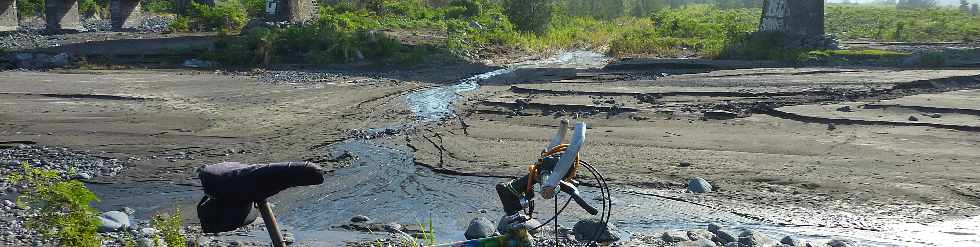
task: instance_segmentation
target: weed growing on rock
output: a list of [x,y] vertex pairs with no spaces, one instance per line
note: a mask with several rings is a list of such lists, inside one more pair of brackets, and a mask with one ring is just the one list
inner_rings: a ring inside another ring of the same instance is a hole
[[181,209],[175,207],[174,212],[169,215],[156,215],[152,221],[151,225],[156,229],[160,231],[160,235],[166,246],[182,246],[186,245],[187,241],[183,231],[182,214]]
[[7,179],[14,184],[23,184],[27,187],[17,199],[19,206],[32,208],[37,210],[37,215],[27,220],[27,226],[32,230],[40,233],[43,238],[57,242],[60,246],[94,247],[101,246],[101,241],[97,231],[99,224],[97,212],[89,205],[99,200],[82,182],[75,180],[64,180],[57,171],[35,168],[25,163],[22,166],[22,173],[10,175]]

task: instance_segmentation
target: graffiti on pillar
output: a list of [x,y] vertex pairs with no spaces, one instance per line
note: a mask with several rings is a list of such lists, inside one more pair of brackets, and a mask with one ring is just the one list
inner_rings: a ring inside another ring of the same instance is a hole
[[766,0],[764,6],[763,13],[763,17],[760,23],[759,31],[783,31],[784,27],[785,19],[788,15],[787,0]]

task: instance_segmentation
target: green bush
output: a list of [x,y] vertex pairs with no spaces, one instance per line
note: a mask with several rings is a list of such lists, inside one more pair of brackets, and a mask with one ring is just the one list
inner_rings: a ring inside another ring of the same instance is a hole
[[176,6],[173,0],[146,0],[141,5],[144,10],[151,13],[163,14],[164,13],[176,13]]
[[633,26],[624,30],[622,35],[610,43],[610,54],[617,56],[642,55],[673,56],[692,52],[703,56],[714,57],[719,56],[725,46],[726,42],[755,29],[758,23],[759,11],[754,9],[721,9],[708,5],[688,5],[678,9],[664,9],[653,14],[654,27]]
[[37,215],[26,220],[27,226],[32,230],[40,233],[43,238],[55,241],[61,246],[92,247],[102,246],[97,230],[100,223],[97,217],[97,212],[89,205],[98,201],[97,197],[80,182],[76,180],[65,181],[56,171],[34,168],[25,163],[22,167],[22,173],[9,176],[8,180],[14,184],[25,184],[27,188],[18,198],[18,204],[37,209]]
[[233,32],[238,31],[244,26],[247,20],[245,7],[238,1],[223,1],[212,7],[204,4],[200,4],[192,2],[188,17],[191,29],[206,31]]
[[266,0],[242,0],[243,5],[246,10],[247,16],[252,17],[264,17],[266,14]]
[[446,17],[455,19],[464,18],[469,18],[481,15],[482,11],[482,7],[479,3],[472,0],[455,0],[449,3],[449,8],[446,13]]
[[168,29],[171,32],[189,32],[190,30],[190,18],[186,16],[178,16],[174,21],[169,24]]
[[168,246],[187,246],[187,239],[183,232],[182,213],[179,208],[175,208],[174,212],[169,215],[156,215],[152,220],[151,224],[155,229],[160,230],[160,234],[164,243]]
[[108,16],[108,10],[107,12],[108,4],[108,0],[97,1],[95,0],[79,0],[78,5],[79,13],[84,16]]

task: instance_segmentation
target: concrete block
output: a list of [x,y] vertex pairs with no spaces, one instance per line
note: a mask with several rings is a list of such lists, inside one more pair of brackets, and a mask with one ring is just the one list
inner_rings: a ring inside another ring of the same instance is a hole
[[143,14],[141,10],[141,0],[110,0],[109,5],[110,17],[112,29],[116,31],[126,30],[136,28],[140,24]]
[[85,31],[85,29],[82,25],[78,7],[79,4],[77,0],[47,0],[45,3],[45,9],[46,27],[47,31],[52,33],[79,32]]
[[0,0],[0,32],[15,31],[19,28],[19,24],[18,20],[16,0]]

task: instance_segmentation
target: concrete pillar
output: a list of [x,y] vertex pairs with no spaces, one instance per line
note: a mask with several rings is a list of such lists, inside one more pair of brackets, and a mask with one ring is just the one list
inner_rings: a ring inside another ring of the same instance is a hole
[[318,9],[316,0],[267,0],[266,3],[268,19],[271,21],[286,21],[292,23],[306,23],[315,19],[318,13]]
[[19,27],[17,12],[16,0],[0,0],[0,32],[16,31]]
[[46,28],[48,32],[58,33],[65,32],[77,32],[86,31],[82,25],[79,13],[77,0],[46,0],[45,3]]
[[759,28],[760,32],[780,32],[790,34],[802,35],[810,37],[817,36],[821,37],[825,34],[824,25],[824,0],[764,0],[763,13]]
[[109,7],[112,30],[117,31],[131,29],[136,27],[140,24],[142,15],[141,7],[141,0],[110,0]]

